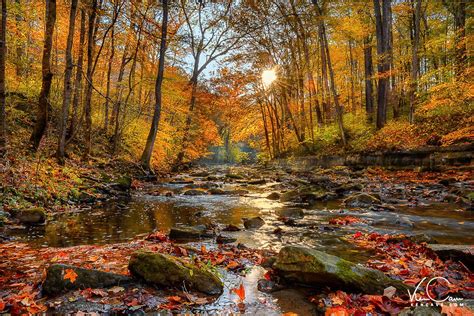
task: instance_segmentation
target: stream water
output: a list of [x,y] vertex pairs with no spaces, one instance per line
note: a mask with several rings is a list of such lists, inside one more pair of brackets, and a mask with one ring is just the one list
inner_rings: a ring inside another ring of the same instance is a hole
[[[179,179],[192,179],[193,184],[186,183],[178,184],[173,178],[159,184],[150,185],[137,192],[128,200],[110,201],[86,211],[58,215],[43,226],[35,226],[17,229],[11,232],[12,236],[37,246],[62,247],[85,244],[105,244],[129,241],[141,234],[147,234],[155,230],[167,231],[174,226],[187,226],[199,224],[215,224],[221,227],[230,224],[242,227],[242,218],[258,216],[264,219],[266,225],[256,230],[243,230],[226,234],[249,247],[272,249],[278,251],[283,245],[306,245],[357,262],[365,262],[372,254],[357,248],[340,238],[358,231],[374,231],[392,234],[403,233],[411,235],[424,234],[432,238],[435,242],[446,244],[474,244],[474,217],[472,212],[459,210],[459,205],[452,203],[433,203],[415,207],[397,206],[395,211],[385,211],[353,210],[345,208],[340,200],[302,206],[305,216],[297,222],[301,225],[288,227],[278,217],[276,210],[289,206],[283,203],[265,198],[278,187],[278,182],[269,182],[259,185],[250,185],[244,181],[229,181],[225,179],[226,168],[218,168],[210,171],[218,180],[209,180],[203,177],[192,177],[187,174],[181,175]],[[257,292],[256,282],[264,273],[263,269],[255,268],[244,279],[247,291],[248,302],[253,308],[247,310],[255,313],[266,309],[265,315],[286,311],[298,311],[304,316],[312,308],[305,298],[305,290],[287,290],[274,293],[270,295]],[[181,194],[186,188],[200,187],[210,184],[228,190],[247,190],[247,193],[240,195],[201,195],[193,196]],[[329,219],[344,215],[350,215],[363,218],[365,223],[342,226],[328,225]],[[214,305],[205,307],[206,310],[221,309],[223,305],[233,303],[227,301],[231,295],[225,293]],[[226,292],[235,284],[239,282],[232,274],[225,274]],[[405,225],[396,222],[400,217],[411,224]],[[284,230],[282,234],[272,233],[278,226]],[[163,192],[173,192],[172,196],[165,196]]]

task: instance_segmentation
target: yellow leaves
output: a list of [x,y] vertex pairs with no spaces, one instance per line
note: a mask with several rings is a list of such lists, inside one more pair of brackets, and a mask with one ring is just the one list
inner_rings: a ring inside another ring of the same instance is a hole
[[77,274],[73,269],[66,269],[65,272],[63,279],[65,280],[69,280],[72,284],[73,283],[76,281],[78,275]]

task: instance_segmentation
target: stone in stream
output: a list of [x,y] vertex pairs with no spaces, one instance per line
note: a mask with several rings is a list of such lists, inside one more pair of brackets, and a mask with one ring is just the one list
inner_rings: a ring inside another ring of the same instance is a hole
[[406,217],[401,216],[397,216],[396,221],[395,219],[395,224],[402,227],[409,228],[414,228],[415,225],[414,224],[411,220]]
[[115,186],[114,184],[115,189],[116,188],[123,191],[129,191],[131,188],[132,182],[132,178],[129,176],[125,175],[117,179]]
[[184,286],[188,289],[193,289],[211,295],[221,294],[223,291],[223,283],[218,277],[208,270],[186,262],[179,258],[164,254],[150,252],[138,251],[131,256],[128,268],[132,276],[142,279],[148,283],[166,287],[175,287],[180,288]]
[[46,214],[44,209],[40,207],[32,207],[34,208],[30,208],[17,211],[15,215],[15,218],[19,221],[24,224],[44,224],[46,220]]
[[193,189],[189,189],[191,190],[187,190],[182,194],[184,195],[193,196],[204,195],[208,195],[208,192],[204,191],[205,190]]
[[380,199],[373,195],[365,193],[356,193],[358,194],[353,194],[346,198],[344,201],[345,206],[352,207],[365,207],[373,205],[377,205],[381,204]]
[[204,238],[211,238],[214,236],[212,233],[208,232],[205,226],[203,225],[195,225],[197,226],[187,227],[175,227],[171,228],[169,235],[169,238],[175,240],[198,240]]
[[266,198],[272,200],[279,200],[280,198],[280,194],[276,192],[273,192],[269,194]]
[[245,178],[241,175],[239,174],[235,174],[229,173],[225,175],[227,176],[226,177],[230,179],[243,179]]
[[300,219],[304,217],[304,213],[302,209],[298,208],[286,208],[278,210],[277,209],[277,214],[281,217],[296,219]]
[[367,268],[361,265],[350,262],[343,259],[320,251],[305,247],[297,246],[287,246],[281,249],[273,266],[279,275],[288,281],[302,284],[310,286],[328,286],[334,289],[340,289],[352,291],[360,291],[364,293],[373,294],[383,293],[385,288],[392,286],[405,293],[409,287],[400,282],[390,278],[380,271]]
[[264,179],[256,179],[248,181],[248,184],[253,185],[261,185],[266,183],[266,180]]
[[[69,265],[59,264],[53,264],[47,269],[46,278],[43,284],[43,293],[47,295],[55,295],[62,294],[68,291],[89,288],[104,288],[132,283],[133,279],[124,275],[116,274],[97,270],[81,268]],[[73,283],[69,278],[64,279],[67,269],[73,270],[77,277]]]
[[306,203],[311,204],[317,201],[320,201],[325,200],[326,196],[327,196],[326,192],[318,191],[313,192],[309,189],[304,189],[302,190],[294,190],[286,192],[281,194],[280,198],[280,202]]
[[212,188],[208,190],[208,193],[212,195],[223,195],[228,194],[228,192],[222,189],[218,188]]
[[231,224],[227,225],[223,230],[223,231],[227,231],[232,232],[239,231],[241,230],[238,226]]
[[460,261],[468,268],[472,271],[474,268],[474,246],[470,245],[457,245],[435,244],[429,244],[428,247],[434,251],[442,260],[447,260]]
[[247,229],[257,229],[264,225],[265,223],[265,221],[260,217],[253,217],[251,218],[245,218],[243,219],[244,223],[244,227]]
[[205,171],[196,171],[198,172],[194,172],[190,174],[190,176],[195,177],[207,177],[209,176],[209,172]]

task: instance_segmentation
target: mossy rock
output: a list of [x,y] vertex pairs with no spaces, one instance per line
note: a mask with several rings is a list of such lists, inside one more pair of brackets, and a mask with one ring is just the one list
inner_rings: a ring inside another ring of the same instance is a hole
[[405,294],[409,287],[400,282],[390,278],[380,271],[367,268],[361,265],[350,262],[338,257],[320,251],[305,247],[295,246],[286,246],[280,250],[275,263],[273,267],[282,277],[288,281],[306,285],[319,287],[328,286],[334,289],[341,289],[349,291],[356,291],[371,294],[381,294],[386,287],[393,286]]
[[245,229],[257,229],[261,227],[265,224],[265,221],[260,217],[253,217],[251,218],[244,218],[243,220]]
[[243,176],[239,174],[235,174],[229,173],[230,174],[226,174],[226,177],[230,179],[244,179],[244,177]]
[[117,180],[117,188],[118,188],[125,191],[130,190],[132,183],[132,178],[129,176],[123,176],[118,179]]
[[381,202],[379,198],[374,195],[372,195],[365,193],[356,193],[358,194],[353,194],[348,197],[344,200],[344,204],[349,207],[365,207],[373,205],[377,205],[381,204]]
[[[68,291],[90,288],[103,288],[128,284],[134,282],[131,278],[126,276],[102,271],[82,268],[69,265],[59,264],[53,264],[47,269],[46,278],[43,284],[43,293],[47,295],[55,295],[62,294]],[[64,277],[69,269],[74,271],[77,276],[73,283],[71,279]]]
[[300,219],[304,217],[304,215],[305,215],[303,210],[299,208],[285,208],[281,209],[276,211],[276,212],[279,216],[284,217],[295,219]]
[[172,286],[181,288],[184,284],[189,289],[193,289],[211,295],[223,294],[223,283],[216,275],[209,271],[191,264],[187,263],[179,258],[164,254],[142,251],[138,251],[132,255],[129,264],[129,268],[131,275],[142,279],[148,283],[166,287]]
[[24,224],[44,224],[46,220],[46,213],[44,209],[40,207],[32,207],[34,208],[23,209],[16,212],[15,217],[17,220]]
[[281,195],[277,192],[273,192],[269,194],[266,198],[270,200],[279,200]]
[[169,235],[169,238],[175,240],[198,240],[204,238],[211,238],[214,236],[212,233],[208,232],[205,226],[201,225],[195,225],[197,226],[187,227],[175,227],[171,228]]

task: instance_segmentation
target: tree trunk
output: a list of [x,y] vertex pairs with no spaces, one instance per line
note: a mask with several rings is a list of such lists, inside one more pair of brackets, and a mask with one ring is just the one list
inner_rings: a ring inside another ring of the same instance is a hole
[[365,101],[366,113],[369,124],[373,121],[374,103],[373,105],[373,87],[372,80],[373,74],[372,53],[371,38],[368,36],[364,38],[364,59],[365,81]]
[[78,123],[78,118],[79,106],[82,102],[83,85],[82,87],[83,68],[84,50],[83,48],[85,41],[85,31],[86,29],[85,24],[86,18],[85,9],[81,8],[80,36],[79,45],[79,49],[77,63],[75,79],[74,92],[74,96],[72,106],[72,115],[70,124],[68,132],[68,139],[66,143],[68,143],[74,138],[76,131]]
[[161,32],[160,54],[159,59],[158,72],[155,87],[155,98],[156,100],[153,118],[149,134],[147,140],[145,148],[141,158],[141,162],[143,167],[150,170],[150,163],[152,155],[160,120],[161,115],[162,99],[162,85],[164,74],[164,68],[166,48],[167,33],[168,17],[168,0],[162,0],[163,12]]
[[48,119],[48,112],[49,100],[48,100],[51,88],[53,74],[51,70],[51,55],[53,35],[56,18],[56,0],[46,0],[46,22],[44,44],[42,62],[42,86],[39,98],[37,112],[37,117],[33,132],[30,138],[30,142],[32,146],[33,151],[37,150],[44,135],[47,127]]
[[[390,43],[391,39],[391,0],[374,0],[374,7],[376,22],[376,28],[378,63],[378,78],[379,76],[377,91],[377,114],[376,127],[379,129],[385,125],[386,121],[387,109],[390,86],[390,77],[389,75],[391,59],[391,47]],[[381,13],[380,1],[382,1],[382,11]]]
[[[25,51],[25,47],[23,43],[21,42],[21,38],[19,35],[16,39],[16,55],[15,66],[16,74],[17,78],[22,78],[24,71]],[[20,0],[16,0],[15,2],[17,7],[17,11],[15,15],[15,19],[17,31],[22,29],[21,21],[22,22],[23,20],[21,7],[22,5]]]
[[7,142],[6,119],[6,90],[5,77],[6,55],[6,29],[7,11],[7,7],[6,0],[1,0],[1,7],[0,40],[0,158],[6,154],[7,148],[6,149]]
[[105,111],[104,116],[104,129],[105,133],[107,133],[109,126],[109,111],[111,80],[111,76],[113,64],[113,61],[115,53],[115,26],[112,26],[111,37],[111,51],[108,63],[106,89]]
[[93,84],[93,74],[92,70],[93,66],[93,60],[95,41],[95,29],[97,10],[97,0],[92,0],[91,11],[89,17],[88,28],[87,63],[87,72],[86,76],[87,80],[87,84],[84,107],[85,121],[85,149],[84,156],[86,157],[90,156],[91,150],[92,119],[91,112],[91,104]]
[[412,125],[414,122],[415,97],[417,89],[417,84],[419,69],[418,49],[419,45],[420,33],[420,26],[421,4],[421,0],[416,0],[415,8],[414,13],[413,19],[414,25],[413,32],[412,55],[411,79],[410,84],[410,100],[409,121]]
[[57,153],[57,158],[62,165],[64,162],[65,150],[66,132],[67,122],[69,115],[69,110],[71,98],[72,85],[71,80],[73,69],[73,64],[72,49],[74,37],[75,27],[75,23],[77,8],[78,0],[72,0],[71,4],[69,26],[66,51],[66,65],[64,79],[64,91],[62,108],[60,121],[58,146]]

